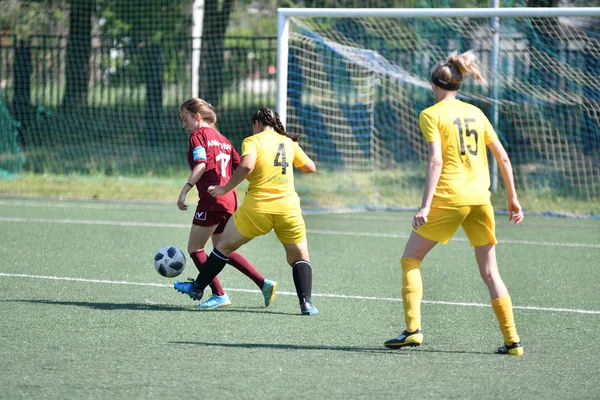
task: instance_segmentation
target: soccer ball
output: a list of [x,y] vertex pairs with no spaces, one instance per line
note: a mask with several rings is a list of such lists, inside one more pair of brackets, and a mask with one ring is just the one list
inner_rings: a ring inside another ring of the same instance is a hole
[[186,259],[183,252],[178,248],[174,246],[166,246],[159,249],[154,258],[154,267],[159,274],[165,277],[174,277],[180,275],[183,271],[185,269]]

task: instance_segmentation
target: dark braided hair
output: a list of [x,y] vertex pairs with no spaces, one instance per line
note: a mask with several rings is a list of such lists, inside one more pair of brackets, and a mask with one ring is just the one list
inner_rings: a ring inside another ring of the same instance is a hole
[[276,132],[280,134],[288,137],[297,143],[299,135],[297,134],[292,134],[285,131],[285,128],[280,120],[279,115],[275,110],[268,108],[260,108],[252,117],[253,122],[257,121],[264,126],[269,126],[273,128]]

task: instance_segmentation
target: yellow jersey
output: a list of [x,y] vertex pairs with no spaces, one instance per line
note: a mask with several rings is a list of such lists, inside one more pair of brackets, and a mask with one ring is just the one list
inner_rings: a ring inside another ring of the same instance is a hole
[[254,155],[256,159],[255,167],[248,177],[249,185],[242,206],[261,213],[278,214],[287,214],[291,211],[296,211],[300,209],[300,201],[294,186],[294,166],[298,168],[306,164],[309,158],[296,142],[285,136],[271,130],[267,130],[248,137],[243,141],[241,157],[248,155]]
[[441,101],[422,111],[419,117],[419,124],[423,135],[428,143],[441,142],[443,164],[441,174],[435,190],[432,206],[454,206],[490,204],[490,180],[486,146],[496,140],[497,136],[491,124],[485,115],[478,107],[456,99]]

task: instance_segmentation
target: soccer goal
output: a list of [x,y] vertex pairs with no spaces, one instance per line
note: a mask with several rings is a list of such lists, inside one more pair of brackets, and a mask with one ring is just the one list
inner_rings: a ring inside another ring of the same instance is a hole
[[[278,9],[277,108],[288,130],[303,133],[301,144],[320,166],[320,174],[298,178],[298,187],[307,207],[334,209],[358,208],[363,209],[414,208],[420,204],[426,159],[426,146],[417,125],[419,112],[434,103],[428,78],[432,67],[454,51],[474,50],[486,69],[486,85],[466,78],[459,97],[482,108],[496,128],[513,161],[517,185],[523,205],[529,211],[599,215],[600,208],[600,8],[582,8],[390,9]],[[499,210],[505,207],[504,187],[492,170],[493,201]]]

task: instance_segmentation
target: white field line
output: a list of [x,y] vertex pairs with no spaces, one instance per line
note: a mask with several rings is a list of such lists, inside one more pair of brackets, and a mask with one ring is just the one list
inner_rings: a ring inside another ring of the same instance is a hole
[[[72,277],[64,277],[37,275],[5,273],[0,272],[0,277],[15,278],[41,279],[63,281],[69,281],[99,284],[122,285],[144,286],[155,287],[167,287],[172,288],[171,284],[148,283],[92,279]],[[529,306],[517,306],[513,305],[513,308],[518,309],[538,311],[560,312],[584,314],[593,314],[600,315],[600,310],[590,310]],[[367,296],[355,296],[332,294],[313,294],[313,297],[323,297],[353,300],[367,300],[393,302],[402,302],[401,298],[391,298]],[[484,307],[491,308],[490,304],[463,302],[437,301],[423,300],[423,304],[447,305],[452,306],[475,307]],[[261,292],[258,290],[227,288],[225,290],[236,292],[259,293]],[[296,296],[296,292],[290,292],[278,291],[277,295],[287,295]]]
[[90,203],[75,201],[63,201],[61,200],[45,202],[37,201],[33,202],[29,201],[24,201],[4,200],[0,199],[0,206],[15,207],[49,208],[64,209],[71,209],[75,208],[80,209],[105,210],[132,211],[155,211],[159,210],[164,211],[168,209],[168,208],[176,210],[175,201],[171,204],[165,203],[151,203],[127,202],[99,201],[95,203]]
[[[36,218],[22,218],[0,217],[0,222],[44,223],[69,224],[94,225],[126,226],[131,227],[177,228],[189,229],[189,224],[164,223],[152,222],[124,221],[91,220],[77,219],[58,219]],[[335,231],[311,229],[306,229],[309,234],[344,236],[369,237],[408,239],[408,234],[379,233],[344,231]],[[501,240],[500,243],[508,244],[559,247],[578,248],[591,248],[600,249],[600,244],[587,243],[549,242],[532,241],[526,240]],[[468,242],[467,238],[453,238],[452,241]]]

